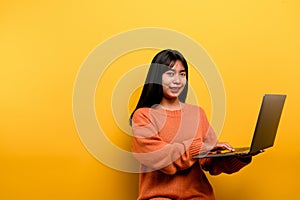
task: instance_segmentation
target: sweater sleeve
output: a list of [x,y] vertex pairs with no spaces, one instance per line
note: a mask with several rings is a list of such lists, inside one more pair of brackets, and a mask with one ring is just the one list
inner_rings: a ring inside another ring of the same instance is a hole
[[140,109],[135,112],[132,121],[132,130],[133,134],[132,145],[132,150],[133,154],[142,164],[146,166],[152,170],[159,170],[167,174],[174,174],[178,171],[188,168],[193,165],[197,161],[192,157],[199,154],[202,144],[202,137],[198,135],[192,138],[187,139],[180,142],[173,142],[169,143],[163,140],[160,136],[156,126],[152,122],[148,112],[144,109]]
[[237,156],[230,156],[226,157],[206,158],[204,158],[199,160],[200,163],[203,170],[208,171],[212,175],[217,175],[223,173],[230,174],[234,173],[238,171],[247,165],[252,161],[252,157],[242,158],[241,158]]

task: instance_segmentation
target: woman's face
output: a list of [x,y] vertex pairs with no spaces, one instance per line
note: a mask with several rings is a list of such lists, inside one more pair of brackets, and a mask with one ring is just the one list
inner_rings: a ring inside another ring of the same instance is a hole
[[177,60],[172,68],[171,68],[162,75],[162,82],[164,98],[168,99],[172,99],[176,98],[180,95],[184,88],[186,84],[186,72],[184,67],[181,61]]

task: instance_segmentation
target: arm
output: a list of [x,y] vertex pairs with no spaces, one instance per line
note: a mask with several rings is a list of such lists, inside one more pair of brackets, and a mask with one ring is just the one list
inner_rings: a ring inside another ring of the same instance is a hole
[[188,168],[194,164],[196,160],[192,158],[199,153],[203,144],[202,137],[199,133],[192,137],[187,137],[183,140],[181,140],[174,142],[167,142],[160,136],[159,132],[160,128],[157,128],[146,109],[141,110],[137,110],[133,116],[133,120],[132,131],[133,131],[132,148],[134,156],[144,165],[154,170],[159,170],[167,174],[174,174],[178,171]]
[[[245,166],[251,162],[252,158],[251,154],[250,156],[230,156],[224,157],[206,158],[200,159],[200,164],[205,171],[210,171],[208,172],[212,175],[217,175],[221,173],[224,173],[231,174],[238,171]],[[234,150],[228,143],[224,142],[217,142],[213,149],[218,150],[222,150],[226,149],[231,151],[235,151]]]
[[[199,160],[201,167],[206,171],[210,171],[208,172],[212,175],[217,175],[221,173],[225,173],[230,174],[234,173],[238,171],[242,168],[252,162],[252,157],[256,155],[264,152],[266,150],[261,150],[253,154],[245,155],[241,155],[224,157],[208,158],[204,158]],[[224,142],[217,142],[214,148],[212,149],[227,149],[231,151],[235,151],[234,150],[228,143]]]
[[208,172],[212,175],[217,175],[223,173],[230,174],[234,173],[238,171],[247,165],[252,161],[252,156],[227,156],[229,157],[224,157],[208,158],[200,159],[200,161],[199,161],[202,167],[205,171],[210,171]]
[[181,143],[172,143],[170,144],[165,142],[156,134],[149,138],[133,138],[132,148],[134,156],[144,165],[154,170],[159,170],[167,174],[174,174],[178,171],[188,168],[193,165],[195,161],[192,157],[199,153],[201,144],[201,140],[197,139],[188,141],[184,141]]

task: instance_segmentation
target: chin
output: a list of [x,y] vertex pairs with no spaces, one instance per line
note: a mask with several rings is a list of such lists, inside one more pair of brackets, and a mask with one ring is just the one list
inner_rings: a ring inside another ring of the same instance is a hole
[[172,100],[170,99],[177,99],[178,98],[180,94],[176,95],[172,94],[173,95],[169,95],[165,98]]

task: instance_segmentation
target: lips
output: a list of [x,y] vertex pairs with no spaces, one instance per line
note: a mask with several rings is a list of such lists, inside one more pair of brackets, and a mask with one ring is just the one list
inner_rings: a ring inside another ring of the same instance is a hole
[[181,87],[170,87],[168,88],[172,91],[170,92],[177,93],[179,90],[180,92]]

